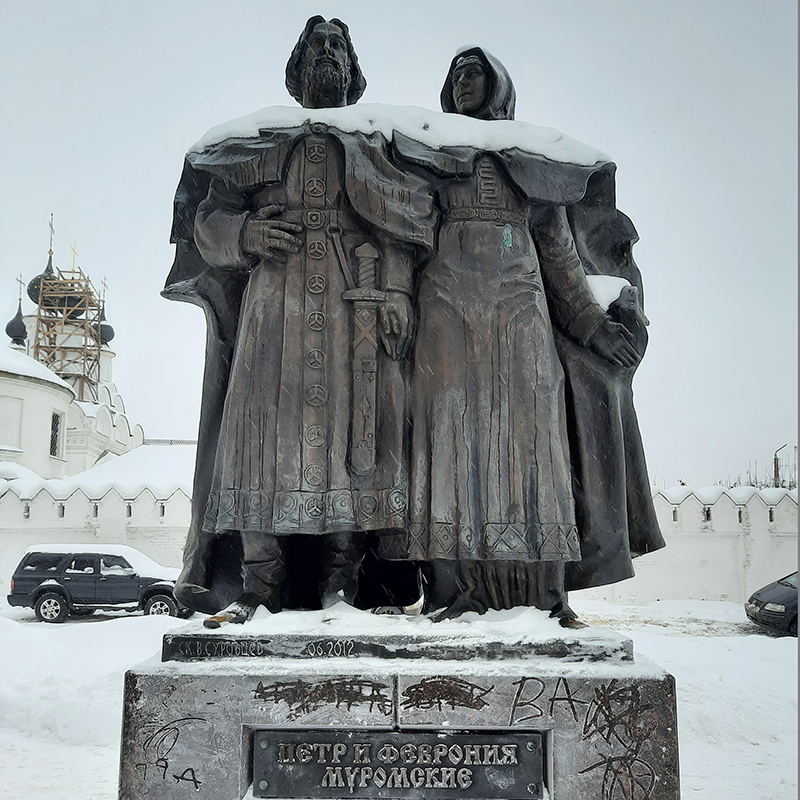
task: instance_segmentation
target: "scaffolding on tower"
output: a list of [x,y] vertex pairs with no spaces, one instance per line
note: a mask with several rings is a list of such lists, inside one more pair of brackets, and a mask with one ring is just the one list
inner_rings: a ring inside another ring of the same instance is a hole
[[98,402],[98,388],[100,380],[100,363],[101,347],[100,328],[102,303],[90,280],[81,269],[73,264],[72,270],[57,269],[49,275],[43,275],[40,280],[36,330],[34,345],[34,358],[44,364],[72,386],[79,401]]

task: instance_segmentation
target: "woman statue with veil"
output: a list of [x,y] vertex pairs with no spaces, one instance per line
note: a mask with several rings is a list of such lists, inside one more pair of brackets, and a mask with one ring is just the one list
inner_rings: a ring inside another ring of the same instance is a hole
[[[528,604],[551,612],[565,627],[581,625],[567,603],[564,583],[565,565],[581,560],[570,464],[564,375],[555,343],[553,324],[581,346],[621,368],[632,369],[639,360],[632,335],[597,304],[591,292],[569,227],[566,206],[580,199],[595,168],[559,165],[533,153],[480,151],[473,148],[432,149],[396,135],[397,157],[424,169],[433,184],[440,211],[437,252],[419,273],[419,322],[414,355],[410,519],[404,557],[421,561],[426,583],[426,612],[442,608],[438,618]],[[516,93],[504,65],[480,48],[470,48],[454,57],[441,95],[443,110],[486,120],[512,120]]]

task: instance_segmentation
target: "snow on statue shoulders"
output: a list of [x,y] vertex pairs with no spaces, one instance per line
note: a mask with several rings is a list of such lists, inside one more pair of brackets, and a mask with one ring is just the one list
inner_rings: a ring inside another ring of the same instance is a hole
[[461,115],[438,112],[414,106],[397,106],[381,104],[360,104],[339,108],[314,109],[283,106],[271,106],[214,127],[190,148],[190,152],[198,152],[229,139],[256,139],[264,129],[275,130],[300,128],[307,123],[321,123],[335,127],[344,132],[379,133],[391,140],[396,133],[437,150],[444,147],[468,147],[491,152],[514,149],[541,156],[556,162],[591,167],[610,162],[610,157],[603,152],[571,138],[554,129],[513,120],[483,120]]

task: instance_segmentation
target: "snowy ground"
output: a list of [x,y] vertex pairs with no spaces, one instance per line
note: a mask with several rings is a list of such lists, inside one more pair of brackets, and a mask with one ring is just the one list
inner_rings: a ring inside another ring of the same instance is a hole
[[[684,800],[741,800],[767,797],[771,800],[797,800],[797,639],[775,637],[748,623],[739,604],[711,602],[667,602],[629,607],[571,597],[571,603],[587,622],[631,635],[637,650],[670,671],[677,679],[682,793]],[[116,797],[124,670],[158,651],[163,632],[182,623],[172,618],[101,614],[55,626],[38,623],[29,609],[10,609],[3,600],[0,609],[0,796],[4,800],[110,800]]]

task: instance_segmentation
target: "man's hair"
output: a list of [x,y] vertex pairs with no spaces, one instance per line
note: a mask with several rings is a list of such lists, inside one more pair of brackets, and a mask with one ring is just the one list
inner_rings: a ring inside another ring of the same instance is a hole
[[346,98],[347,105],[354,104],[361,97],[366,87],[366,81],[361,70],[349,33],[348,27],[336,17],[328,21],[322,15],[315,15],[308,20],[302,33],[291,54],[286,67],[286,87],[290,94],[297,102],[302,104],[303,92],[303,83],[301,73],[302,59],[310,36],[316,25],[327,22],[338,27],[342,30],[345,41],[350,64],[350,77]]

